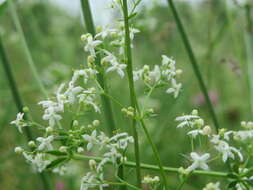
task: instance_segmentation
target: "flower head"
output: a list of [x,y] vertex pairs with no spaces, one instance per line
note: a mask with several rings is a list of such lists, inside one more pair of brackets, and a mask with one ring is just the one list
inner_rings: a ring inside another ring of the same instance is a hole
[[189,172],[190,172],[196,169],[196,168],[200,168],[204,170],[208,170],[209,168],[207,164],[206,163],[208,160],[210,156],[210,154],[208,153],[206,153],[202,155],[201,156],[196,153],[197,152],[192,152],[190,155],[193,161],[192,165],[187,168],[186,170]]

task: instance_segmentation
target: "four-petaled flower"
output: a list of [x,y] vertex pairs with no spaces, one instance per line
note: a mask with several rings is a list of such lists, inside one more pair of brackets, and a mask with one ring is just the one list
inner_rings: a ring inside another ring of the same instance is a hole
[[16,118],[17,119],[13,121],[10,123],[17,126],[15,127],[17,127],[19,132],[22,133],[22,127],[26,126],[25,125],[24,118],[23,120],[24,114],[25,113],[18,113]]
[[86,35],[86,44],[84,48],[84,49],[86,52],[90,52],[91,55],[95,57],[96,57],[96,55],[95,48],[103,42],[99,40],[94,40],[92,36],[93,35],[88,34],[90,35]]
[[52,150],[53,148],[53,147],[51,143],[54,139],[54,138],[52,135],[45,138],[43,137],[38,137],[36,140],[40,142],[40,145],[38,146],[38,150],[45,150],[43,149]]
[[206,163],[210,156],[210,154],[208,153],[206,153],[202,155],[201,156],[196,153],[197,152],[192,152],[190,155],[193,161],[192,165],[191,165],[186,169],[189,173],[190,172],[196,169],[196,168],[200,168],[204,170],[208,170],[209,168],[207,164]]
[[90,151],[95,144],[97,144],[98,140],[97,139],[97,133],[95,129],[91,134],[92,135],[86,135],[88,134],[82,135],[82,136],[84,140],[88,142],[87,146],[87,150]]

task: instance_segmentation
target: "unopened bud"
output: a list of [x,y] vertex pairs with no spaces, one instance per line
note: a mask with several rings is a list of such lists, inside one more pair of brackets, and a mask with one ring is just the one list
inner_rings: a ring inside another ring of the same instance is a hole
[[14,152],[15,150],[15,153],[19,154],[23,152],[23,149],[20,147],[15,147]]
[[95,160],[91,159],[90,161],[89,159],[89,165],[91,169],[95,169],[97,164]]
[[47,127],[46,130],[46,132],[51,133],[49,132],[53,132],[53,128],[51,127]]
[[60,152],[67,152],[67,147],[65,146],[61,146],[59,149]]
[[35,147],[36,145],[34,141],[29,141],[28,144],[30,147]]
[[100,121],[99,120],[95,120],[91,123],[96,127],[100,125]]
[[198,115],[198,111],[199,110],[195,109],[192,111],[192,115],[198,116],[196,115]]
[[206,135],[210,135],[212,131],[210,126],[206,125],[203,129],[203,134]]

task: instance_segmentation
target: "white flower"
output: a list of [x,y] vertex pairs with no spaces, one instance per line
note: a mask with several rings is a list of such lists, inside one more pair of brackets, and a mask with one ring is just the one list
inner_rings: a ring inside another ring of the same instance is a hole
[[96,97],[95,95],[96,91],[95,93],[95,88],[90,88],[86,90],[84,90],[77,96],[79,99],[79,103],[85,103],[83,104],[92,106],[96,113],[97,112],[99,113],[100,112],[100,108],[99,107],[95,102],[95,97]]
[[114,55],[107,51],[104,52],[108,55],[106,56],[100,61],[104,62],[108,62],[112,65],[105,71],[107,72],[116,71],[120,76],[122,79],[124,76],[124,72],[123,70],[128,66],[125,64],[121,64],[119,63]]
[[180,90],[182,86],[182,84],[181,83],[177,83],[175,79],[173,78],[171,81],[172,87],[167,89],[166,92],[166,93],[171,94],[169,93],[174,93],[174,98],[177,98],[179,94]]
[[232,133],[234,134],[234,138],[237,140],[246,141],[244,140],[252,139],[253,137],[253,130],[245,130],[243,131],[239,131]]
[[17,119],[13,121],[9,124],[17,125],[15,126],[17,127],[19,132],[22,133],[22,127],[26,126],[25,125],[24,118],[23,120],[24,114],[25,113],[18,113],[16,118]]
[[95,38],[101,37],[103,39],[107,38],[106,37],[116,33],[118,31],[115,29],[109,28],[109,25],[108,25],[103,28],[102,29],[100,33],[99,31],[99,33],[95,35]]
[[197,135],[201,135],[199,134],[203,135],[203,130],[199,129],[195,129],[197,130],[192,130],[187,133],[187,135],[191,135],[194,139]]
[[103,179],[103,175],[99,175],[91,172],[89,172],[82,178],[81,183],[80,190],[88,190],[88,189],[97,187],[101,190],[105,187],[109,186],[107,185],[109,184],[104,184],[103,181],[104,181]]
[[195,115],[185,115],[177,117],[176,118],[175,120],[181,123],[177,125],[177,128],[189,127],[193,127],[194,123],[195,120],[200,118],[199,116]]
[[95,130],[90,134],[92,135],[86,135],[88,134],[82,135],[82,136],[84,140],[88,142],[87,146],[87,150],[90,151],[94,145],[98,143],[97,136],[97,131]]
[[218,182],[216,183],[209,183],[202,189],[205,190],[221,190],[220,185],[220,183]]
[[65,94],[67,98],[69,103],[72,104],[76,101],[76,98],[79,92],[80,93],[83,89],[83,88],[79,86],[75,87],[73,83],[71,82],[70,81],[69,86],[65,93],[63,94]]
[[48,120],[49,122],[49,126],[53,127],[57,121],[61,120],[62,118],[58,113],[57,115],[56,110],[55,108],[57,107],[50,107],[46,109],[44,114],[42,118],[45,120]]
[[130,27],[129,31],[130,29],[130,39],[133,40],[135,35],[135,34],[140,32],[141,31],[135,28],[131,27]]
[[186,170],[189,172],[190,172],[196,169],[196,168],[200,168],[204,170],[208,170],[209,168],[207,164],[206,163],[210,156],[210,154],[208,153],[206,153],[201,156],[199,156],[196,152],[192,152],[190,155],[193,161],[192,165],[187,168]]
[[222,154],[222,158],[223,162],[226,162],[228,158],[229,158],[235,159],[235,157],[234,153],[236,153],[240,159],[240,161],[243,161],[243,157],[239,150],[238,150],[235,148],[231,146],[226,142],[222,140],[217,140],[217,135],[210,141],[215,144],[215,149]]
[[39,172],[41,172],[46,168],[49,163],[50,165],[50,161],[46,160],[45,159],[45,154],[39,153],[34,156],[28,154],[24,152],[23,155],[26,159],[27,161],[31,163],[34,168]]
[[89,35],[86,35],[86,44],[84,48],[84,49],[86,52],[90,52],[91,55],[95,57],[96,57],[96,55],[95,48],[103,42],[99,40],[94,40],[91,34],[87,34]]
[[61,175],[59,176],[63,176],[67,171],[67,167],[63,165],[63,166],[58,167],[53,169],[52,172]]
[[55,138],[51,135],[52,136],[49,136],[45,138],[41,137],[38,137],[36,140],[40,142],[40,145],[38,146],[38,150],[45,150],[43,149],[52,150],[53,148],[53,147],[51,143],[54,139]]

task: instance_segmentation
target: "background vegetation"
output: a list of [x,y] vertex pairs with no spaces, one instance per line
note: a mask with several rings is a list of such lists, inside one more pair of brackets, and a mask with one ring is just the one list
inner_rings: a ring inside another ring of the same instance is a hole
[[[251,12],[247,15],[247,7],[241,6],[229,0],[204,0],[197,4],[181,1],[175,2],[185,27],[200,66],[206,84],[221,126],[233,130],[240,126],[240,120],[252,120],[252,111],[250,95],[250,83],[253,78],[248,69],[252,63],[251,57],[253,53],[249,50],[253,44],[249,43],[253,31],[250,27]],[[151,6],[143,5],[135,21],[135,27],[142,31],[136,35],[133,66],[139,68],[145,64],[151,65],[161,61],[161,54],[172,56],[177,60],[178,67],[184,71],[182,76],[183,90],[178,99],[174,99],[169,95],[156,92],[152,97],[151,106],[155,108],[158,115],[149,121],[149,130],[159,150],[164,165],[176,167],[180,166],[185,157],[180,152],[189,152],[190,147],[188,139],[182,131],[176,130],[175,117],[184,113],[188,113],[194,108],[198,109],[205,120],[212,124],[205,102],[192,69],[173,17],[167,5],[153,2]],[[72,71],[86,63],[85,54],[79,37],[86,31],[82,22],[81,16],[71,16],[57,6],[44,1],[21,1],[15,3],[29,49],[39,72],[40,77],[49,93],[54,93],[56,87],[63,82],[71,77]],[[9,124],[15,117],[17,111],[3,67],[0,67],[0,189],[11,190],[17,189],[26,190],[35,188],[40,189],[40,182],[23,158],[13,152],[14,147],[25,142],[25,138],[18,133],[16,129]],[[37,102],[43,98],[38,89],[28,66],[22,43],[7,6],[0,5],[0,27],[1,37],[23,100],[30,109],[34,119],[41,120]],[[77,165],[73,163],[71,170],[73,174],[62,177],[52,175],[51,178],[57,189],[78,189],[80,177],[86,170],[85,165],[81,163]],[[129,97],[125,95],[128,91],[116,75],[109,75],[115,79],[109,85],[112,93],[128,106]],[[152,154],[152,150],[147,145],[146,140],[142,134],[140,148],[142,157],[141,162],[155,164]],[[116,123],[118,128],[131,133],[128,121],[120,113],[119,107],[114,106],[113,110],[117,117]],[[200,189],[209,181],[202,177],[195,177],[185,186],[185,190]],[[167,178],[171,187],[177,187],[177,176],[172,174]],[[136,86],[137,92],[142,93],[142,86]],[[132,176],[127,176],[130,180]]]

